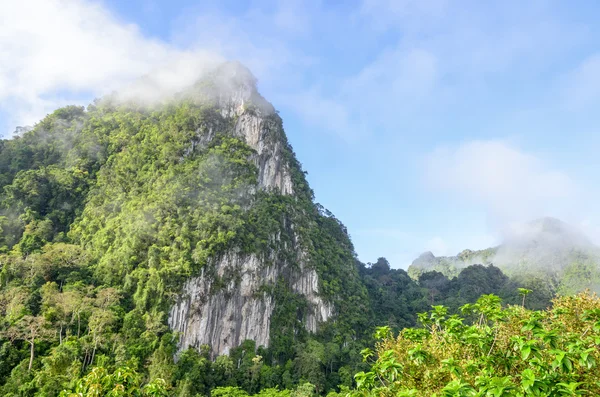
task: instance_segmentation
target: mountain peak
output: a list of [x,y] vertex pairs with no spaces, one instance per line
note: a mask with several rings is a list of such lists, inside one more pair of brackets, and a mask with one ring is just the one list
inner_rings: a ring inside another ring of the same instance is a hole
[[184,91],[182,95],[198,102],[207,103],[205,102],[213,103],[220,108],[225,117],[230,117],[239,116],[245,109],[252,108],[257,112],[264,115],[268,115],[276,111],[274,107],[263,97],[259,93],[257,89],[257,80],[250,70],[238,61],[230,61],[221,64],[201,77],[190,89]]
[[436,259],[434,255],[431,251],[427,251],[422,253],[419,257],[414,260],[412,264],[419,266],[417,265],[427,264]]
[[257,79],[248,68],[238,61],[227,61],[216,67],[209,75],[213,79],[218,83],[225,84],[232,86],[243,87],[247,87],[253,90],[256,90]]

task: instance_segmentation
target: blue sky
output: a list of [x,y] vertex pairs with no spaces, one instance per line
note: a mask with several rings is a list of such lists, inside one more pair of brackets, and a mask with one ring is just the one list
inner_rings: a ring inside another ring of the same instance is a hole
[[600,222],[597,209],[600,138],[600,5],[595,1],[507,1],[497,2],[434,0],[278,1],[203,1],[116,0],[90,1],[28,0],[2,3],[0,12],[0,124],[1,131],[9,137],[15,126],[31,124],[54,108],[69,103],[87,104],[94,97],[114,90],[144,74],[180,62],[188,73],[218,59],[239,59],[259,78],[259,89],[280,111],[289,138],[306,170],[317,199],[347,225],[361,260],[372,262],[385,255],[395,267],[406,267],[421,251],[432,250],[436,255],[455,254],[465,248],[483,248],[498,243],[513,224],[541,216],[557,216],[578,226],[598,242]]

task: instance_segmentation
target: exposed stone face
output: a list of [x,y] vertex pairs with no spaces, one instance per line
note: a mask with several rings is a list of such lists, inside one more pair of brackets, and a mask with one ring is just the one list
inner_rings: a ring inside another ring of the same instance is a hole
[[288,195],[293,193],[293,188],[289,169],[283,158],[283,148],[280,140],[274,140],[271,138],[275,133],[274,129],[278,128],[273,122],[258,115],[247,112],[244,112],[238,117],[234,132],[236,136],[243,137],[248,145],[256,150],[257,154],[254,159],[259,171],[258,181],[259,187],[269,190],[276,189],[283,194]]
[[271,319],[275,303],[272,297],[260,289],[264,285],[273,285],[281,276],[288,282],[291,290],[306,297],[310,307],[304,321],[305,329],[316,333],[319,322],[327,321],[333,314],[333,307],[322,299],[318,294],[318,277],[315,271],[307,268],[301,263],[300,268],[296,270],[284,263],[267,266],[255,255],[246,256],[230,253],[221,258],[215,265],[215,272],[220,277],[233,274],[240,274],[240,279],[231,281],[224,287],[216,292],[213,287],[212,278],[204,274],[186,281],[183,294],[177,303],[171,310],[169,317],[169,325],[176,331],[181,332],[180,349],[191,347],[199,348],[203,344],[211,345],[213,355],[228,354],[230,349],[247,339],[255,340],[257,346],[269,346]]
[[[258,153],[252,158],[259,170],[258,186],[266,190],[276,189],[284,195],[294,194],[289,167],[285,162],[283,156],[283,143],[279,138],[281,126],[271,117],[275,112],[274,107],[260,95],[256,88],[256,80],[248,70],[240,64],[233,62],[224,65],[212,75],[212,82],[204,87],[199,88],[197,93],[188,94],[200,102],[208,101],[215,104],[219,110],[220,115],[226,120],[234,121],[233,131],[230,131],[233,135],[242,139]],[[202,147],[207,145],[214,137],[218,130],[226,128],[208,123],[199,128],[197,137],[189,151],[194,151],[196,146]]]
[[[279,260],[274,252],[268,260],[256,255],[242,255],[230,252],[214,260],[201,275],[188,280],[184,286],[182,294],[170,311],[169,324],[175,331],[181,332],[180,349],[207,344],[211,346],[213,355],[226,354],[246,339],[254,340],[257,346],[268,346],[272,315],[276,302],[262,287],[273,285],[280,279],[284,279],[291,291],[303,295],[309,304],[303,323],[307,331],[316,332],[320,322],[326,321],[333,315],[334,307],[319,296],[319,278],[315,270],[308,267],[308,260],[293,230],[293,225],[290,226],[294,242],[293,252],[299,253],[295,265]],[[228,129],[233,135],[244,139],[256,152],[252,159],[258,168],[258,187],[265,190],[279,192],[285,195],[292,195],[294,191],[290,170],[284,156],[285,149],[280,125],[275,117],[270,117],[274,111],[271,105],[258,94],[253,76],[239,64],[228,64],[214,76],[215,83],[202,92],[200,97],[217,103],[220,114],[232,123]],[[200,127],[198,137],[194,145],[203,146],[213,139],[217,127],[212,124]],[[220,280],[230,278],[226,285],[217,290],[214,281],[217,276]],[[273,239],[277,241],[279,237],[274,234]]]

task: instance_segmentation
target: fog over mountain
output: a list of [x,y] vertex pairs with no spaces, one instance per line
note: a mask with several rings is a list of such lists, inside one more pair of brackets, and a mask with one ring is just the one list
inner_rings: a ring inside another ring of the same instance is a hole
[[467,249],[454,256],[444,256],[436,257],[430,252],[426,252],[415,259],[409,268],[409,274],[416,278],[423,272],[433,270],[441,272],[448,276],[456,276],[465,267],[475,264],[492,264],[498,267],[508,274],[516,276],[527,275],[536,275],[552,279],[562,278],[567,273],[577,264],[597,267],[600,262],[600,248],[592,243],[590,239],[579,229],[567,223],[555,218],[545,217],[521,224],[515,224],[505,232],[503,241],[500,245],[486,249],[474,251]]

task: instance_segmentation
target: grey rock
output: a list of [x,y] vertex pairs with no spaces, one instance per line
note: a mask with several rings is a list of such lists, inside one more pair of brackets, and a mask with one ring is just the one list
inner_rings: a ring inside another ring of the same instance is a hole
[[214,268],[219,277],[234,274],[240,274],[240,280],[232,280],[224,287],[216,292],[213,287],[213,278],[204,273],[186,282],[183,294],[170,311],[169,322],[172,329],[181,333],[179,346],[180,350],[190,347],[198,348],[205,343],[211,346],[213,355],[228,354],[230,349],[237,346],[246,339],[254,340],[257,346],[269,346],[271,319],[275,303],[272,296],[262,290],[264,285],[273,285],[281,277],[285,278],[293,291],[306,297],[310,307],[304,322],[305,329],[316,333],[319,323],[327,320],[334,314],[333,306],[325,301],[319,296],[318,285],[318,277],[314,269],[308,269],[302,261],[298,269],[286,263],[279,263],[268,265],[256,255],[243,255],[228,253],[217,261]]
[[[291,223],[289,227],[294,241],[293,247],[284,247],[295,252],[297,257],[293,264],[277,259],[277,253],[271,253],[269,258],[256,255],[243,255],[233,251],[212,260],[202,271],[200,275],[187,281],[175,305],[171,308],[168,322],[172,329],[181,333],[179,347],[180,351],[189,347],[199,348],[203,343],[211,346],[213,356],[227,353],[246,339],[254,340],[257,346],[269,346],[271,318],[276,303],[267,291],[280,279],[284,279],[290,290],[305,297],[309,305],[303,324],[308,331],[316,332],[320,323],[329,320],[334,314],[334,307],[319,296],[319,280],[316,271],[308,266],[308,260]],[[226,121],[232,135],[243,139],[256,153],[251,157],[258,169],[258,188],[287,195],[295,194],[289,164],[285,161],[284,152],[283,132],[272,107],[256,90],[256,81],[247,69],[236,63],[228,63],[214,72],[211,82],[203,85],[193,94],[198,100],[215,102],[221,115]],[[200,127],[195,145],[204,146],[214,138],[216,126],[208,124]],[[217,289],[214,282],[216,278],[227,283]],[[277,240],[281,237],[274,234],[273,239]]]

